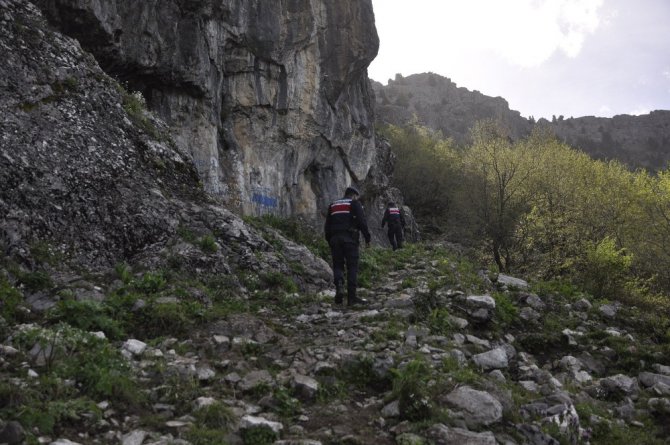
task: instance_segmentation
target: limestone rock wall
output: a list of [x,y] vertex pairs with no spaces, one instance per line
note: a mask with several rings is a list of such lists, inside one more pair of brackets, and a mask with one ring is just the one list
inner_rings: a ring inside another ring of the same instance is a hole
[[179,147],[191,154],[206,191],[244,214],[273,213],[284,216],[301,216],[316,223],[320,221],[327,202],[339,196],[348,184],[364,185],[376,155],[373,125],[373,96],[367,76],[367,67],[379,50],[371,0],[290,0],[279,2],[271,0],[173,0],[151,1],[118,0],[37,0],[37,4],[59,30],[75,38],[96,57],[103,69],[146,97],[149,106],[169,124]]

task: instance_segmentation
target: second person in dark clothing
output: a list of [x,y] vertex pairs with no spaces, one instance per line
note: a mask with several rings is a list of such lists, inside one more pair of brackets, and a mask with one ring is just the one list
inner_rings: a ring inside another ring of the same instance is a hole
[[394,251],[399,248],[402,248],[403,240],[403,234],[405,226],[405,222],[403,214],[399,207],[396,206],[394,202],[388,202],[382,221],[382,228],[384,228],[385,224],[388,224],[388,237]]
[[336,289],[335,304],[343,304],[344,290],[344,269],[346,265],[347,289],[346,287],[348,305],[367,304],[366,300],[360,298],[356,296],[359,250],[359,231],[363,234],[367,248],[371,239],[362,204],[358,201],[359,191],[352,187],[348,187],[343,198],[333,202],[329,206],[325,224],[325,237],[330,247],[332,256],[334,279]]

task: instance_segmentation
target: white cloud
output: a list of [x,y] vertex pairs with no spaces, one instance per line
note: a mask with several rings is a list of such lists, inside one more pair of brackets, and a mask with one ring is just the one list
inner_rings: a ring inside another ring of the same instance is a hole
[[[374,6],[384,20],[391,19],[395,22],[394,33],[401,35],[403,39],[421,40],[429,42],[444,43],[451,47],[447,51],[465,53],[486,50],[503,57],[511,63],[523,67],[539,66],[556,52],[561,51],[570,57],[577,57],[587,35],[594,32],[600,24],[599,10],[605,0],[515,0],[511,1],[489,0],[413,0],[410,8],[405,0],[376,0]],[[398,32],[399,28],[406,32]]]
[[663,77],[665,77],[665,79],[670,80],[670,69],[667,69],[662,72]]

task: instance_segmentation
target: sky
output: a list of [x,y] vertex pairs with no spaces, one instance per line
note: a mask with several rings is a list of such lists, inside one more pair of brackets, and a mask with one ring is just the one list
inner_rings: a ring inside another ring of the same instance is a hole
[[619,114],[645,114],[657,109],[670,110],[670,0],[372,0],[380,43],[379,54],[369,67],[369,77],[385,84],[398,73],[406,76],[417,73],[432,72],[449,78],[459,86],[491,96],[501,96],[509,102],[510,108],[521,112],[522,116],[539,118],[593,116],[609,117]]

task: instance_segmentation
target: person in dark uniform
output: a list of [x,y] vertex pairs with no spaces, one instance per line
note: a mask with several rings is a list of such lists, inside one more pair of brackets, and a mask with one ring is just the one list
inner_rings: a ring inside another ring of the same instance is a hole
[[385,224],[388,224],[388,237],[394,251],[399,248],[402,248],[403,240],[403,234],[405,226],[405,220],[402,211],[396,206],[394,202],[388,202],[382,221],[382,228],[384,228]]
[[342,304],[344,295],[344,268],[346,262],[347,290],[347,297],[348,305],[367,304],[365,299],[360,298],[356,295],[359,252],[359,231],[363,234],[367,247],[369,247],[371,236],[369,232],[362,204],[358,201],[359,191],[353,187],[348,187],[343,198],[335,201],[329,206],[325,224],[325,237],[330,246],[333,262],[333,270],[336,289],[335,304]]

